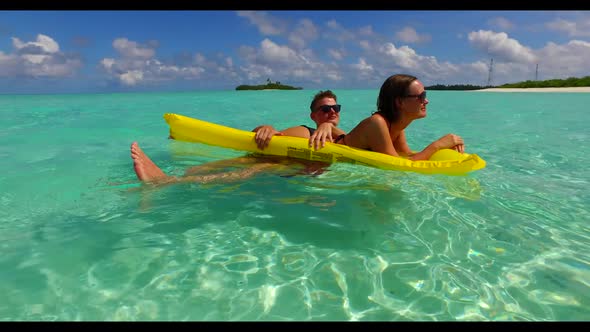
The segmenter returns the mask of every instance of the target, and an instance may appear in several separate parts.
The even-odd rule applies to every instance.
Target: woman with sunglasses
[[[413,160],[428,160],[436,151],[446,148],[454,149],[459,152],[464,153],[464,143],[462,138],[454,134],[447,134],[429,145],[422,151],[413,153],[408,146],[404,130],[415,120],[426,117],[426,106],[429,102],[423,84],[414,76],[398,74],[387,78],[381,87],[377,103],[378,111],[362,121],[342,139],[340,143],[353,147],[396,156],[406,156]]]
[[[314,97],[310,105],[310,118],[317,124],[317,129],[302,125],[292,127],[279,131],[269,125],[262,125],[257,127],[252,131],[256,132],[255,140],[259,148],[262,150],[267,147],[270,141],[273,136],[291,136],[309,138],[309,146],[317,149],[325,146],[325,141],[334,142],[338,142],[338,138],[344,137],[345,132],[337,127],[340,120],[340,115],[341,105],[337,104],[337,96],[330,90],[318,92]]]

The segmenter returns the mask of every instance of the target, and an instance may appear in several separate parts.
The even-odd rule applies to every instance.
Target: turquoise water
[[[141,186],[134,173],[128,147],[134,140],[168,174],[181,175],[187,167],[243,155],[238,151],[168,140],[168,128],[161,115],[169,111],[247,130],[266,122],[279,128],[312,123],[308,116],[308,104],[315,91],[237,91],[152,94],[0,96],[0,249],[0,320],[452,320],[588,320],[590,316],[590,240],[588,124],[589,94],[536,93],[429,92],[428,118],[413,123],[407,132],[410,147],[417,150],[450,131],[464,137],[467,151],[485,158],[488,167],[464,177],[432,176],[382,170],[347,164],[334,164],[323,175],[283,177],[269,171],[237,183],[183,184],[161,187]],[[378,90],[335,90],[343,107],[341,127],[347,131],[374,109]]]

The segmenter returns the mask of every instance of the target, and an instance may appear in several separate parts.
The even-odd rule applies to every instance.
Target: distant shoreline
[[[546,88],[491,88],[476,90],[470,90],[476,92],[565,92],[570,93],[568,92],[585,93],[590,93],[590,87],[548,87]]]
[[[234,89],[238,91],[251,90],[259,91],[264,90],[301,90],[304,88],[300,87],[295,87],[287,85],[281,84],[279,83],[281,82],[270,82],[269,80],[269,83],[262,85],[239,85]]]

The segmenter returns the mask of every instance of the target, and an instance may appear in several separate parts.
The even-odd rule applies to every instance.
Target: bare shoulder
[[[309,138],[310,136],[309,130],[305,127],[300,125],[300,126],[291,127],[281,131],[285,136],[293,136],[298,137]]]
[[[387,128],[388,125],[387,122],[384,117],[378,114],[374,114],[365,120],[368,120],[368,123],[370,123],[371,127],[374,128],[382,127]]]

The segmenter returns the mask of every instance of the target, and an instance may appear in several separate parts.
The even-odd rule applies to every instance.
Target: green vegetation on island
[[[555,79],[540,81],[533,81],[529,80],[522,82],[506,84],[496,87],[499,88],[534,88],[557,87],[590,87],[590,76],[580,78],[572,77],[565,79]]]
[[[278,82],[273,82],[269,79],[267,79],[267,83],[263,85],[240,85],[236,87],[236,90],[301,90],[304,88],[300,87],[295,87],[287,85],[284,85],[277,81]]]
[[[490,88],[527,88],[570,87],[590,87],[590,76],[580,78],[572,77],[565,79],[553,79],[541,81],[533,81],[529,80],[521,82],[505,84],[497,86],[480,86],[467,84],[447,85],[438,84],[426,87],[424,88],[427,90],[457,90],[461,91],[466,90],[476,90]]]
[[[467,90],[476,90],[488,88],[491,88],[491,86],[480,86],[465,84],[452,85],[448,85],[436,84],[436,85],[425,87],[426,90],[456,90],[460,91]]]

